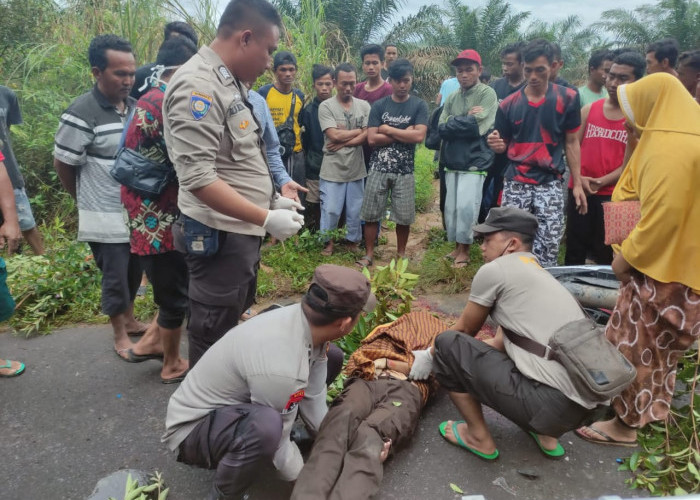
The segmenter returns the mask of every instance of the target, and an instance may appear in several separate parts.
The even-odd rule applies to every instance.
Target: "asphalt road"
[[[176,387],[160,384],[160,363],[154,360],[134,365],[121,361],[111,349],[111,329],[107,326],[61,329],[48,336],[28,339],[0,334],[0,356],[23,360],[27,366],[26,373],[16,379],[0,379],[0,422],[3,464],[0,468],[0,497],[17,500],[83,500],[89,497],[98,480],[120,469],[136,469],[162,472],[171,489],[170,500],[196,500],[205,499],[213,472],[181,465],[160,442],[167,400]],[[568,459],[556,462],[546,459],[526,434],[497,414],[487,409],[487,414],[502,457],[495,463],[485,463],[465,451],[449,445],[438,435],[440,421],[459,417],[444,392],[425,411],[413,441],[387,462],[381,491],[377,498],[410,500],[424,499],[445,500],[462,498],[450,488],[450,483],[457,485],[467,495],[481,495],[488,500],[511,500],[592,499],[608,493],[628,497],[639,495],[625,486],[626,473],[617,471],[616,458],[625,456],[628,449],[591,445],[568,433],[562,439]],[[251,499],[280,500],[288,498],[290,486],[276,480],[271,470],[251,495]],[[518,471],[530,473],[535,479],[524,478]]]

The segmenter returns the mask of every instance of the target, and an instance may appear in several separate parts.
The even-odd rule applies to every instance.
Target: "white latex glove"
[[[429,349],[423,350],[412,351],[415,358],[409,374],[409,378],[415,380],[424,380],[428,378],[432,371],[433,357],[430,352],[430,347]]]
[[[298,202],[292,199],[280,196],[280,194],[275,194],[270,207],[271,210],[279,210],[283,209],[292,210],[294,209],[299,210],[304,210],[304,207]]]
[[[304,217],[300,214],[294,211],[287,209],[273,209],[268,211],[263,227],[271,236],[281,241],[283,241],[297,233],[303,225],[304,221]]]

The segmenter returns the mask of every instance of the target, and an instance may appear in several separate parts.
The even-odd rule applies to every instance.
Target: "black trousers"
[[[571,189],[568,194],[566,233],[566,242],[565,265],[578,265],[585,264],[585,260],[589,255],[598,265],[608,265],[612,263],[613,255],[612,248],[604,243],[605,236],[603,210],[602,203],[610,201],[611,195],[592,195],[587,197],[588,209],[586,214],[582,215],[577,212]]]
[[[98,267],[102,272],[101,289],[102,287],[101,302],[102,312],[110,318],[125,313],[134,301],[141,280],[142,272],[139,256],[131,253],[129,243],[110,243],[88,242]]]
[[[587,409],[568,398],[560,391],[522,375],[506,353],[496,350],[487,344],[468,335],[455,331],[446,331],[436,337],[433,371],[441,385],[451,392],[468,393],[484,404],[495,410],[525,430],[557,438],[564,433],[594,421],[601,413],[596,409]]]
[[[219,245],[217,253],[211,256],[184,255],[189,274],[189,285],[188,290],[190,315],[188,323],[188,350],[190,369],[194,366],[207,349],[238,323],[241,315],[254,304],[257,285],[257,275],[260,258],[261,237],[221,231],[218,234]],[[176,248],[181,251],[185,249],[182,225],[178,220],[173,231]]]
[[[279,412],[270,407],[254,404],[240,404],[217,409],[211,412],[195,427],[180,445],[178,460],[186,464],[216,470],[209,499],[218,500],[239,500],[256,479],[262,465],[266,462],[271,464],[282,435],[282,420]]]

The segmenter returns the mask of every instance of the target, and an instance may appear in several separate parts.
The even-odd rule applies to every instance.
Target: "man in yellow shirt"
[[[281,154],[289,174],[295,182],[305,187],[305,163],[302,149],[299,116],[303,106],[305,96],[301,90],[293,87],[297,72],[297,60],[292,53],[285,51],[276,52],[273,62],[273,69],[276,83],[263,86],[258,91],[266,100],[276,127],[282,149]],[[305,193],[300,193],[301,202],[304,203]]]

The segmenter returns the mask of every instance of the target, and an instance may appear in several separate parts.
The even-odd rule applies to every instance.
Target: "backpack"
[[[431,113],[429,120],[428,128],[425,140],[425,147],[432,150],[440,150],[441,145],[441,141],[439,133],[439,120],[444,106],[440,106]]]

